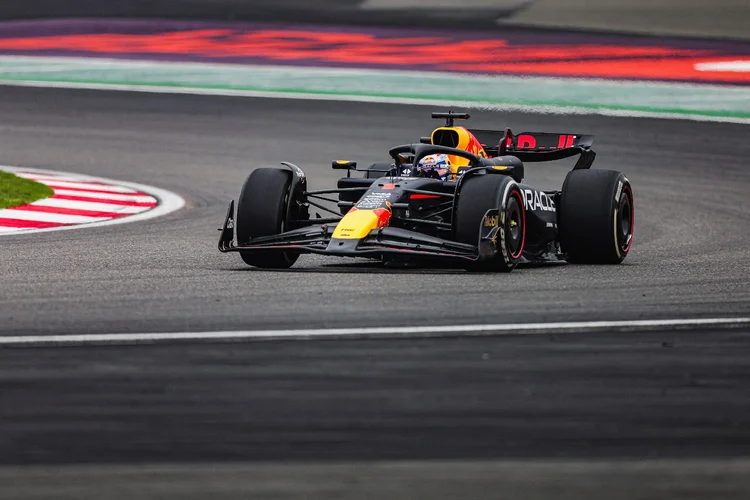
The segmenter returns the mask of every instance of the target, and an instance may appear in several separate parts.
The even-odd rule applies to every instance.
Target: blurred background
[[[42,240],[59,251],[66,268],[22,240],[1,249],[3,263],[19,260],[18,283],[7,285],[0,334],[264,328],[390,323],[578,320],[748,313],[747,240],[737,233],[747,230],[747,124],[750,119],[750,0],[0,0],[0,161],[150,183],[185,195],[189,206],[170,220]],[[681,337],[672,330],[659,337],[621,333],[592,340],[580,336],[390,341],[134,346],[0,351],[0,499],[248,498],[329,500],[363,498],[691,499],[750,498],[747,336],[699,332]],[[388,146],[430,133],[429,110],[472,105],[473,126],[596,133],[599,166],[623,168],[637,187],[638,225],[634,260],[616,271],[568,268],[512,276],[517,281],[451,274],[401,274],[394,293],[392,276],[312,265],[295,274],[240,272],[215,252],[215,230],[250,166],[272,166],[283,160],[307,162],[313,187],[329,187],[337,179],[329,164],[336,155],[381,162]],[[568,169],[543,164],[528,170],[546,187],[559,186]],[[422,295],[443,290],[472,299],[466,310]],[[264,99],[286,93],[314,100]],[[98,92],[108,86],[147,92]]]
[[[159,18],[346,23],[393,26],[451,26],[457,29],[497,26],[533,26],[555,28],[614,31],[647,34],[747,39],[750,16],[750,3],[745,0],[717,0],[709,2],[700,0],[463,0],[210,0],[77,0],[71,3],[55,0],[4,0],[0,6],[0,19],[69,17],[96,17]],[[467,24],[456,25],[457,21]]]

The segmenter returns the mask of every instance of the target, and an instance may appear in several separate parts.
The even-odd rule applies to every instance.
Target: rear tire
[[[620,172],[608,170],[572,170],[567,176],[562,188],[558,219],[559,237],[562,249],[566,253],[568,262],[587,264],[618,264],[622,262],[631,248],[634,228],[634,206],[632,188],[627,178]]]
[[[242,188],[237,207],[236,226],[238,244],[245,244],[252,238],[280,234],[286,230],[286,216],[292,179],[292,173],[288,171],[274,168],[261,168],[253,171],[247,178]],[[261,268],[290,268],[299,257],[299,253],[274,251],[270,252],[246,251],[240,251],[240,256],[246,264]]]
[[[525,209],[521,190],[512,178],[500,175],[487,174],[470,176],[462,182],[456,214],[455,228],[456,241],[477,245],[480,237],[480,229],[487,210],[498,208],[500,216],[497,243],[497,254],[492,260],[476,262],[470,266],[469,270],[509,272],[513,270],[520,261],[524,248],[526,233]]]

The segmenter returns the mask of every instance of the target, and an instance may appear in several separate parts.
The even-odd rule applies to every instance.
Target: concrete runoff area
[[[580,30],[610,31],[659,36],[675,35],[692,37],[750,39],[750,3],[746,0],[719,0],[707,2],[703,0],[535,0],[526,8],[518,11],[509,17],[498,22],[505,26],[528,26]]]
[[[230,20],[360,24],[407,27],[412,26],[454,26],[458,18],[482,27],[530,26],[579,30],[598,30],[661,36],[670,35],[723,38],[750,39],[747,27],[750,16],[750,4],[745,0],[718,0],[711,2],[696,0],[464,0],[341,0],[194,0],[155,0],[147,2],[116,2],[109,0],[79,0],[75,2],[62,2],[58,0],[4,0],[0,5],[0,19],[21,19],[67,17],[123,17]]]
[[[665,461],[653,460],[631,461],[587,461],[558,459],[543,461],[420,461],[314,464],[222,463],[193,464],[95,465],[56,467],[0,467],[1,498],[17,500],[102,500],[129,500],[133,498],[156,500],[183,500],[190,498],[280,500],[347,500],[355,498],[394,500],[424,498],[440,500],[504,498],[522,498],[528,500],[575,500],[601,498],[612,500],[662,500],[676,498],[683,500],[736,500],[744,497],[750,489],[750,461],[741,459]]]
[[[62,2],[58,0],[4,0],[0,5],[0,19],[68,18],[98,17],[238,20],[270,22],[300,22],[330,24],[348,24],[398,26],[404,28],[417,25],[426,26],[452,26],[457,16],[466,22],[491,28],[495,19],[506,16],[525,6],[528,0],[472,0],[461,2],[460,6],[440,2],[426,7],[418,1],[396,2],[389,0],[159,0],[132,2],[118,2],[110,0],[78,0],[74,2]]]
[[[435,9],[444,9],[448,10],[467,9],[465,10],[496,8],[514,9],[526,7],[532,3],[532,0],[468,0],[458,3],[454,0],[363,0],[360,4],[361,8],[367,10],[392,9],[396,10],[403,9],[420,9],[424,10]]]

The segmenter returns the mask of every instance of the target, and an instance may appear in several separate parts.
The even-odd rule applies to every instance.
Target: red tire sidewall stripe
[[[626,247],[622,249],[622,253],[628,253],[632,245],[634,234],[634,203],[632,191],[629,185],[626,184],[622,190],[626,193],[628,197],[630,206],[630,221],[629,234],[630,238]]]
[[[511,254],[511,259],[515,260],[519,259],[523,252],[525,244],[526,225],[525,208],[524,204],[523,199],[518,188],[516,186],[512,191],[510,196],[515,196],[519,203],[522,219],[522,237],[521,244],[517,253],[515,254]]]

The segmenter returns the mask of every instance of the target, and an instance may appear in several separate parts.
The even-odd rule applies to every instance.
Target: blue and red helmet
[[[426,156],[420,160],[417,166],[422,175],[433,176],[432,173],[437,174],[436,177],[444,179],[451,173],[451,162],[447,154],[434,154]]]

